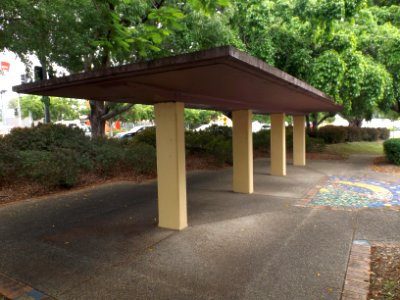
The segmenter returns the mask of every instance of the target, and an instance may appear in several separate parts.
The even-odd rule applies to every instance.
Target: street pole
[[[18,126],[21,127],[22,127],[22,118],[21,113],[20,98],[20,94],[18,94],[17,106],[18,116]]]
[[[7,124],[6,119],[6,114],[5,107],[3,99],[3,94],[6,93],[6,90],[0,90],[1,105],[2,109],[2,125],[3,129]]]

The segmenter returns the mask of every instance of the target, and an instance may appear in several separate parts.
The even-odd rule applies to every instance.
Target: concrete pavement
[[[255,193],[250,195],[232,193],[232,169],[197,172],[188,175],[188,192],[189,228],[179,232],[157,228],[156,186],[154,182],[139,184],[124,182],[57,196],[31,200],[0,207],[0,272],[57,299],[340,299],[353,238],[380,241],[400,241],[400,220],[398,210],[372,209],[342,211],[294,206],[322,179],[331,175],[340,175],[395,180],[394,175],[373,173],[366,166],[373,158],[361,155],[345,161],[309,161],[306,167],[288,166],[287,177],[273,177],[269,175],[269,161],[257,160],[254,167]]]

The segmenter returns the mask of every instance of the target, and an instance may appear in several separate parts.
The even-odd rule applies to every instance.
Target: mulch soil
[[[400,300],[400,247],[390,246],[373,246],[371,250],[371,266],[370,289],[368,297],[369,300]]]
[[[383,157],[379,157],[375,158],[373,163],[370,167],[373,171],[377,172],[390,173],[396,174],[400,174],[400,166],[395,166],[397,165],[390,164],[386,158],[386,157],[381,156]]]
[[[104,177],[92,174],[85,174],[81,176],[80,184],[71,188],[64,188],[60,187],[54,188],[47,188],[37,183],[31,182],[25,182],[21,181],[0,187],[0,205],[32,198],[48,195],[59,194],[73,190],[75,191],[81,189],[114,182],[123,181],[142,182],[147,180],[156,178],[155,174],[145,176],[135,174],[132,172],[128,172],[124,173],[119,173],[112,176]],[[200,170],[216,170],[229,167],[229,165],[216,162],[211,156],[188,155],[186,159],[186,167],[187,171]],[[341,156],[324,153],[307,153],[307,159],[314,160],[340,160],[345,159]],[[269,153],[262,151],[254,151],[254,158],[264,158],[269,157]],[[291,153],[288,153],[287,158],[291,160],[292,156]]]

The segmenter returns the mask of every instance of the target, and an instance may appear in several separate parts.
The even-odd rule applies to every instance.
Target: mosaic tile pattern
[[[333,176],[328,178],[327,182],[318,189],[317,189],[315,193],[309,197],[307,206],[312,206],[340,208],[376,208],[400,206],[400,183],[397,184],[385,182],[377,180],[338,176]]]

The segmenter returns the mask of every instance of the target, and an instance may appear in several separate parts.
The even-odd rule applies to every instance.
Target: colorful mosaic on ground
[[[324,185],[320,186],[307,200],[306,206],[319,206],[337,208],[370,208],[395,207],[400,208],[400,183],[395,184],[371,179],[364,179],[340,176],[331,176]]]

